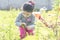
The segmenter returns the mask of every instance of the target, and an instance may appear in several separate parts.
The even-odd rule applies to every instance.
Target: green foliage
[[[20,40],[19,33],[19,29],[15,24],[15,20],[18,14],[19,14],[19,9],[18,11],[14,10],[10,10],[12,11],[0,11],[1,15],[0,13],[0,40]],[[31,39],[36,40],[56,40],[55,34],[54,34],[53,30],[45,26],[41,21],[37,19],[38,20],[34,23],[36,24],[35,29],[35,35],[33,36],[28,36],[23,40],[30,40],[28,39],[33,40]]]
[[[31,39],[36,40],[56,40],[57,39],[58,40],[60,36],[60,25],[58,24],[56,25],[57,22],[60,22],[60,11],[59,14],[57,8],[58,10],[58,2],[60,1],[56,0],[55,0],[55,4],[52,6],[54,6],[53,10],[47,12],[46,14],[45,10],[41,15],[49,25],[54,24],[56,24],[52,26],[55,26],[54,30],[54,32],[52,28],[49,28],[44,25],[40,20],[36,19],[35,25],[36,23],[35,28],[35,32],[34,30],[35,34],[34,36],[28,36],[23,40],[33,40]],[[19,38],[20,35],[19,33],[19,29],[15,24],[15,20],[20,11],[18,9],[17,12],[14,8],[13,10],[7,11],[1,11],[0,9],[0,40],[20,40],[20,36]],[[57,30],[57,36],[55,36],[56,32]]]

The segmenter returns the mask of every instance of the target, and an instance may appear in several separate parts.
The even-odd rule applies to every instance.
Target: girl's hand
[[[33,29],[32,28],[28,26],[26,28],[29,30]]]
[[[26,23],[21,23],[21,26],[24,27],[26,26]]]
[[[33,30],[35,28],[30,26],[29,26],[25,27],[29,30]]]

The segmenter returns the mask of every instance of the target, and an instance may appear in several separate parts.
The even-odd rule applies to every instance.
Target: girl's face
[[[24,11],[23,14],[25,17],[29,17],[32,13],[33,12],[30,12]]]

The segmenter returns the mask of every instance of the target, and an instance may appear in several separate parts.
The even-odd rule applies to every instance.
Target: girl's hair
[[[34,3],[32,1],[28,1],[30,2],[24,4],[23,6],[23,10],[29,12],[33,12],[34,7]]]

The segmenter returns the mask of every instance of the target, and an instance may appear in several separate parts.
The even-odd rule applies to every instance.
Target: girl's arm
[[[17,17],[15,22],[16,26],[19,26],[17,27],[21,26],[21,22],[22,24],[21,19],[21,15],[20,13]]]

